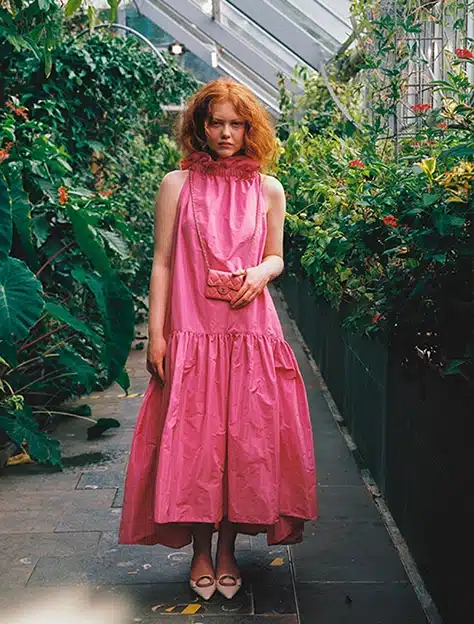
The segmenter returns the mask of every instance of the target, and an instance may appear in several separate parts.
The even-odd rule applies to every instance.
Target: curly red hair
[[[246,127],[244,145],[245,154],[259,163],[262,170],[269,170],[275,162],[278,152],[277,142],[275,132],[270,114],[263,108],[249,89],[231,78],[223,77],[206,84],[190,98],[185,109],[178,120],[176,128],[176,139],[186,159],[194,151],[201,151],[206,149],[206,136],[204,126],[205,121],[212,117],[212,107],[214,102],[228,101],[233,105],[237,112],[246,122]]]

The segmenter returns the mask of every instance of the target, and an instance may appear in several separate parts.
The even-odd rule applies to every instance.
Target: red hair
[[[176,139],[186,159],[193,152],[206,150],[205,121],[212,117],[212,107],[214,103],[228,101],[233,105],[237,112],[246,122],[244,145],[243,150],[247,156],[257,161],[262,169],[267,170],[274,164],[278,151],[274,127],[270,115],[257,100],[250,89],[230,78],[224,77],[206,84],[190,98],[178,121],[176,129]]]

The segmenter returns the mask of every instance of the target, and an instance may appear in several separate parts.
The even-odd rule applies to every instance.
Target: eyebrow
[[[220,118],[213,116],[210,117],[211,121],[225,121]],[[245,120],[241,118],[239,119],[235,118],[230,120],[232,122],[236,121],[238,122],[245,121]]]

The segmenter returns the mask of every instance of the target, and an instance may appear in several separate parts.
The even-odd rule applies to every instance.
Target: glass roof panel
[[[319,2],[316,0],[272,0],[271,3],[273,7],[277,9],[310,35],[328,52],[335,53],[341,44],[347,37],[350,31],[344,23],[343,18],[330,9],[325,9],[324,6],[327,2]],[[345,2],[341,0],[343,6]]]
[[[252,20],[244,15],[225,0],[220,0],[220,24],[229,30],[260,55],[263,56],[277,67],[281,72],[291,75],[295,65],[299,64],[306,65],[301,59],[286,48],[276,39]],[[212,0],[193,0],[193,2],[199,6],[204,13],[210,17],[213,15],[213,5]]]

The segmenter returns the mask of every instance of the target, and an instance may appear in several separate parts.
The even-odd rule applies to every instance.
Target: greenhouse
[[[198,624],[458,624],[466,620],[473,499],[469,464],[474,393],[474,3],[469,0],[0,0],[0,542],[0,596],[6,621],[161,624],[173,620]]]

